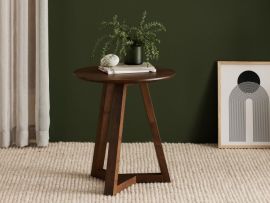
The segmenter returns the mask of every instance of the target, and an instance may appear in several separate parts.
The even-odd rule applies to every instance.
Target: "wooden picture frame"
[[[269,102],[270,94],[270,61],[217,61],[218,75],[218,148],[270,148],[270,106]]]

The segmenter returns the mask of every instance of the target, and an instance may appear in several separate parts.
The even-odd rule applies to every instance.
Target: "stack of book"
[[[116,66],[112,67],[107,67],[99,66],[99,68],[98,69],[103,72],[109,74],[107,75],[116,74],[124,74],[139,73],[156,72],[156,70],[154,66],[149,63],[144,63],[140,65],[128,65],[120,63]]]

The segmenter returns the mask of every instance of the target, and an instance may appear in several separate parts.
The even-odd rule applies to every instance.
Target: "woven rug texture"
[[[94,202],[134,203],[199,202],[270,202],[270,151],[266,149],[218,149],[216,145],[202,144],[163,144],[172,183],[142,183],[131,186],[115,196],[103,196],[104,182],[98,179],[89,176],[91,168],[94,143],[59,142],[61,143],[50,143],[49,147],[45,148],[32,147],[0,149],[0,202],[6,203],[11,202],[59,203]],[[120,173],[137,172],[159,172],[155,151],[152,143],[122,143]]]

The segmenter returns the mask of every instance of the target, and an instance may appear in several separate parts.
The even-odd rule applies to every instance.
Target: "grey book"
[[[144,63],[140,65],[128,65],[121,63],[120,62],[117,66],[111,67],[107,67],[99,66],[99,70],[106,73],[110,75],[111,74],[116,74],[139,73],[156,72],[156,69],[152,64],[148,63]]]

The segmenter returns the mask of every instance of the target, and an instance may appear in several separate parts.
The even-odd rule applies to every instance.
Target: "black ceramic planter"
[[[142,52],[142,46],[134,45],[130,46],[127,50],[127,55],[125,56],[124,63],[128,65],[139,65],[143,63]]]

